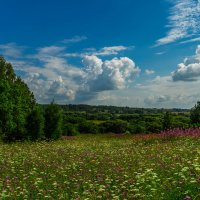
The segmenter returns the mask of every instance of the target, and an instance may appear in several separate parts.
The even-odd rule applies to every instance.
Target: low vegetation
[[[86,135],[75,137],[70,137],[69,140],[63,140],[48,142],[26,143],[4,144],[0,146],[0,199],[72,199],[89,200],[102,199],[109,200],[118,199],[122,200],[127,199],[161,200],[188,199],[200,199],[200,152],[199,148],[200,142],[200,131],[196,129],[196,134],[187,133],[187,137],[179,130],[172,133],[129,136],[125,135],[121,136],[111,135]]]

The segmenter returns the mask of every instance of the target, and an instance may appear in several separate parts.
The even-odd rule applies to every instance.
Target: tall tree
[[[164,116],[163,119],[163,128],[164,130],[172,128],[172,117],[170,113],[170,112],[167,111]]]
[[[15,73],[11,64],[6,62],[4,58],[0,56],[0,80],[5,79],[3,80],[8,80],[12,82],[14,82],[15,81],[17,77],[16,77]]]
[[[0,131],[3,138],[8,141],[26,139],[26,133],[25,126],[27,117],[31,112],[36,104],[35,99],[33,93],[29,89],[27,85],[18,77],[16,75],[11,64],[6,62],[4,58],[0,56]]]
[[[53,102],[50,103],[45,110],[45,135],[47,139],[55,139],[53,140],[60,138],[62,134],[63,128],[63,114],[61,109]]]
[[[44,117],[42,112],[40,106],[35,106],[35,107],[32,111],[28,116],[26,125],[27,137],[28,139],[33,141],[41,139],[45,138],[44,137]]]
[[[9,100],[13,99],[12,98],[12,88],[8,81],[3,79],[0,79],[0,129],[1,137],[4,137],[12,132],[16,127],[16,125],[13,118],[14,106],[13,102]]]

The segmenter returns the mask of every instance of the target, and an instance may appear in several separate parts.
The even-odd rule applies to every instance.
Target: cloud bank
[[[136,65],[134,61],[127,57],[120,57],[118,54],[122,51],[127,49],[129,47],[122,46],[104,47],[98,51],[86,52],[81,57],[81,66],[77,67],[68,63],[66,56],[66,52],[67,50],[65,46],[55,45],[37,48],[36,53],[25,55],[22,61],[20,56],[17,60],[17,55],[21,55],[21,49],[14,45],[6,44],[0,46],[0,51],[8,56],[8,60],[12,63],[15,69],[19,74],[23,74],[23,78],[33,92],[40,103],[48,103],[54,98],[58,103],[77,102],[84,102],[97,97],[98,93],[105,91],[121,90],[129,87],[140,72],[140,69]],[[110,56],[115,54],[115,58],[103,59],[99,56]],[[7,53],[9,48],[9,54]]]

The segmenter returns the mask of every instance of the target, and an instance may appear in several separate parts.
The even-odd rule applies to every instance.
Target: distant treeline
[[[165,129],[174,128],[180,127],[185,128],[192,126],[190,118],[190,114],[189,110],[185,109],[156,109],[134,108],[127,107],[105,106],[76,105],[60,105],[63,111],[64,115],[64,135],[73,135],[91,133],[95,134],[100,133],[104,134],[107,133],[118,133],[116,134],[124,133],[128,134],[151,133],[157,133]],[[42,106],[45,107],[45,105]]]
[[[111,106],[105,105],[101,105],[95,106],[97,105],[76,104],[70,104],[66,105],[60,105],[61,108],[65,111],[69,111],[82,112],[80,111],[92,113],[100,112],[114,114],[155,114],[168,112],[179,113],[186,113],[191,111],[189,109],[171,108],[173,109],[157,108],[143,108],[125,107]]]

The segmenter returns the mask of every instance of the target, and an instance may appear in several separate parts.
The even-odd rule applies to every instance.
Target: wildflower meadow
[[[180,134],[181,130],[177,130],[167,136],[168,132],[156,135],[138,135],[134,136],[128,135],[86,135],[66,138],[58,141],[46,142],[3,144],[0,145],[0,199],[72,199],[76,200],[115,199],[123,200],[128,199],[169,199],[173,200],[178,199],[200,199],[200,139],[197,134],[184,136]],[[182,136],[174,136],[179,134]]]

